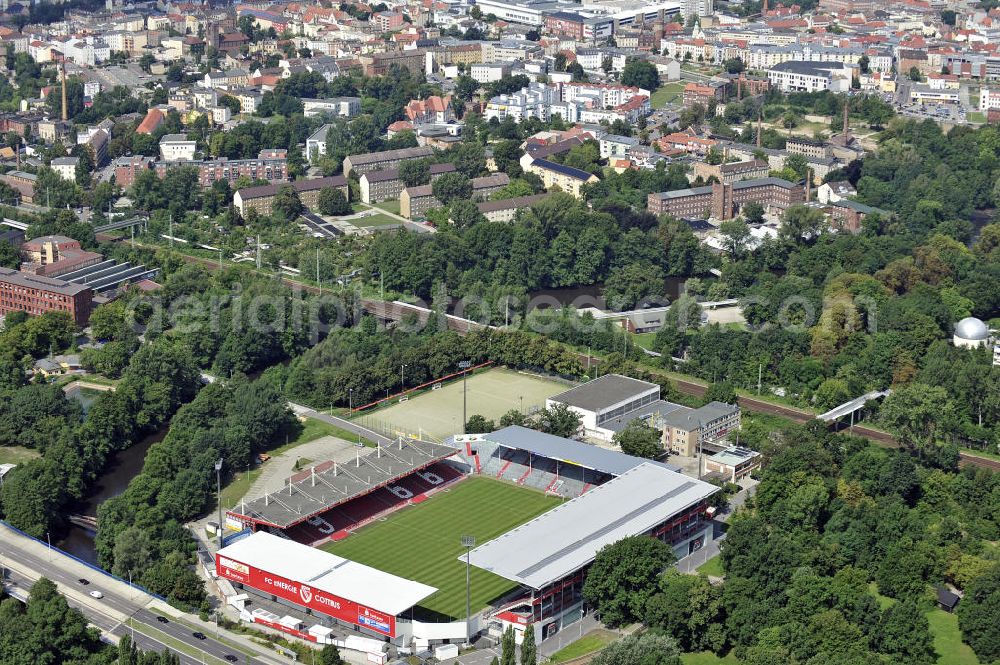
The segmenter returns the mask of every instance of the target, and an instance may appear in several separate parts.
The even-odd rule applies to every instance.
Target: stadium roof
[[[410,580],[265,532],[257,532],[220,550],[218,555],[286,578],[335,595],[387,614],[399,615],[437,591],[434,587]]]
[[[540,432],[520,426],[510,426],[484,436],[486,440],[510,448],[529,452],[535,455],[618,476],[640,465],[651,464],[670,471],[669,466],[589,444]]]
[[[557,581],[590,564],[602,548],[627,537],[646,533],[719,490],[714,485],[682,475],[655,464],[645,463],[565,503],[471,551],[470,560],[472,565],[537,590]]]
[[[251,501],[243,502],[228,512],[232,515],[282,529],[288,528],[324,511],[370,492],[455,453],[455,448],[423,441],[407,440],[397,445],[383,446],[363,456],[359,454],[355,462],[338,464],[328,461],[318,464],[291,477],[282,489]]]

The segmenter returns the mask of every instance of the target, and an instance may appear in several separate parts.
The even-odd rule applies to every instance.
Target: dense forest
[[[674,570],[660,573],[673,554],[657,541],[642,537],[613,544],[599,555],[583,592],[608,624],[621,626],[640,620],[654,632],[663,631],[683,651],[733,652],[744,665],[896,664],[929,665],[938,661],[928,621],[934,606],[934,586],[949,583],[966,593],[957,610],[962,633],[984,664],[1000,657],[996,628],[1000,615],[1000,552],[995,544],[1000,531],[1000,476],[971,467],[955,473],[926,466],[904,452],[881,449],[865,441],[828,432],[821,426],[788,426],[771,434],[771,455],[755,497],[732,517],[721,554],[724,582],[712,585],[705,576],[683,575]],[[666,665],[678,662],[672,657],[649,662]]]

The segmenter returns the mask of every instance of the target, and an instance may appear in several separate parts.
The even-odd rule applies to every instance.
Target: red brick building
[[[233,184],[241,175],[254,180],[265,180],[271,182],[284,182],[288,180],[287,161],[287,149],[263,149],[256,159],[246,159],[230,160],[226,158],[220,158],[213,160],[204,160],[169,162],[159,161],[154,164],[157,175],[162,178],[169,169],[180,167],[196,167],[199,171],[199,184],[203,187],[209,187],[217,180],[227,180]]]
[[[681,218],[701,218],[710,217],[722,220],[730,219],[738,215],[740,208],[751,201],[782,210],[805,201],[804,189],[802,185],[777,178],[770,177],[727,184],[719,183],[695,188],[648,194],[647,209],[654,214],[668,214]]]
[[[87,326],[92,309],[93,291],[87,286],[66,282],[62,280],[20,272],[6,268],[0,268],[0,316],[19,311],[25,312],[31,317],[55,311],[67,311],[79,327]]]
[[[575,41],[584,41],[584,20],[582,16],[571,12],[555,12],[545,16],[544,25],[544,34],[556,36],[567,39],[571,39]]]

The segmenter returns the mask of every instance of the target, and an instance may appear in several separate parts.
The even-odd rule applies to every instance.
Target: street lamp
[[[222,511],[221,488],[221,471],[223,463],[223,459],[219,458],[215,463],[214,467],[216,471],[217,477],[218,510],[218,528],[219,550],[223,549],[223,530]]]
[[[353,388],[349,388],[349,414],[352,415],[353,413]]]
[[[463,535],[461,538],[461,545],[466,548],[466,561],[467,565],[466,588],[466,646],[471,645],[471,549],[475,547],[476,541],[474,536],[470,535]]]
[[[472,365],[471,361],[466,360],[459,362],[458,366],[463,372],[463,410],[462,433],[466,434],[467,424],[467,380],[468,370]]]
[[[401,387],[400,385],[401,391],[401,393],[404,388],[405,384],[404,383],[404,368],[408,365],[404,364],[401,364],[400,375]]]

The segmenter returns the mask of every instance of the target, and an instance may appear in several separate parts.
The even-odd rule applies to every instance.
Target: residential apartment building
[[[433,195],[432,184],[405,188],[400,195],[400,215],[408,219],[418,219],[423,218],[429,209],[441,207],[442,203]],[[472,191],[472,199],[477,201],[486,199],[493,193],[510,183],[508,176],[504,173],[498,173],[488,176],[471,179]]]
[[[358,56],[365,75],[371,77],[384,75],[392,65],[397,65],[405,68],[416,75],[424,71],[427,50],[422,49],[382,52]]]
[[[547,189],[558,187],[563,191],[571,194],[577,198],[581,198],[581,187],[585,184],[599,182],[599,178],[592,173],[546,160],[542,159],[535,159],[524,170],[539,176]]]
[[[487,220],[491,222],[513,222],[518,211],[529,207],[550,196],[543,193],[519,197],[478,203],[477,207]]]
[[[778,64],[767,70],[768,78],[772,86],[784,92],[816,92],[826,90],[830,90],[836,93],[846,92],[850,89],[852,78],[852,69],[838,63],[807,62],[801,61],[789,61]]]
[[[340,98],[317,99],[302,98],[305,117],[312,117],[325,114],[332,116],[346,118],[353,118],[361,113],[361,99],[358,97],[338,97]]]
[[[360,199],[365,203],[376,203],[388,200],[398,199],[405,186],[399,175],[399,168],[370,172],[362,175],[359,181]],[[454,164],[447,163],[431,164],[428,169],[432,181],[442,175],[456,170]]]
[[[78,327],[87,326],[92,309],[93,291],[87,286],[66,282],[61,280],[0,267],[0,316],[21,311],[32,317],[50,312],[67,312]]]
[[[752,200],[766,207],[782,211],[793,205],[804,203],[805,193],[802,185],[777,178],[768,177],[759,179],[736,182],[731,184],[717,183],[707,186],[649,194],[647,209],[654,214],[668,214],[680,218],[712,218],[724,220],[737,216],[741,207]]]
[[[162,178],[171,169],[181,167],[196,167],[199,172],[199,182],[202,187],[209,187],[216,181],[225,180],[233,184],[239,177],[244,176],[252,180],[265,180],[273,182],[283,182],[288,180],[287,149],[263,149],[256,159],[243,159],[231,160],[224,158],[208,160],[176,161],[172,162],[162,161],[154,163],[157,175]]]
[[[308,209],[313,210],[317,209],[319,193],[326,188],[336,188],[341,190],[347,199],[350,195],[346,176],[332,176],[317,179],[300,180],[289,183],[273,183],[268,185],[241,189],[236,192],[233,199],[234,204],[244,218],[252,210],[263,217],[272,214],[274,199],[281,187],[289,186],[297,193],[302,204]]]
[[[662,425],[666,448],[673,453],[690,457],[697,455],[701,443],[718,440],[726,436],[729,432],[739,430],[741,422],[740,406],[714,401],[696,409],[682,407],[669,413],[664,417]]]
[[[412,159],[431,157],[435,151],[430,147],[425,146],[351,155],[345,158],[343,164],[343,172],[346,177],[355,171],[360,175],[374,171],[397,167],[399,163]]]

